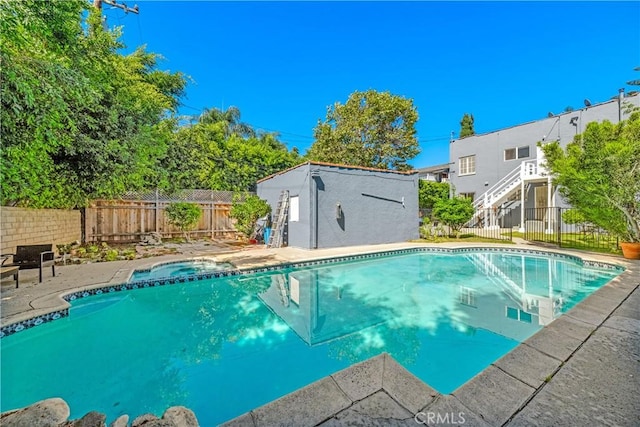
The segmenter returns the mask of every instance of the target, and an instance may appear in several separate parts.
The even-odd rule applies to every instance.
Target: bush
[[[105,261],[113,261],[117,260],[119,255],[119,251],[116,249],[110,249],[106,251],[104,258]]]
[[[182,231],[187,242],[190,241],[188,231],[193,229],[198,223],[202,215],[202,212],[198,204],[186,202],[177,202],[175,203],[171,203],[165,210],[169,223],[177,227]]]
[[[436,202],[433,212],[434,217],[438,219],[450,227],[453,233],[457,236],[460,230],[473,216],[474,210],[471,199],[463,197],[455,197],[455,198],[443,200]]]
[[[437,238],[445,236],[446,232],[442,225],[435,225],[431,223],[427,223],[420,227],[420,238],[431,241],[435,241]]]
[[[236,220],[235,228],[242,233],[248,238],[252,237],[258,219],[263,217],[271,213],[271,208],[269,204],[255,195],[249,195],[243,198],[237,194],[233,200],[233,204],[230,213],[230,217]]]
[[[121,252],[121,256],[128,260],[132,260],[135,259],[136,255],[136,250],[134,249],[126,249]]]
[[[445,200],[449,198],[450,187],[448,183],[428,181],[421,179],[419,181],[419,209],[433,209],[434,205],[441,200]]]

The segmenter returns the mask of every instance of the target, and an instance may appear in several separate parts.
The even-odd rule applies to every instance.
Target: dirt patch
[[[130,260],[155,257],[166,255],[185,255],[190,256],[234,252],[254,247],[259,249],[264,245],[249,245],[245,242],[234,240],[193,240],[189,242],[175,239],[155,244],[128,243],[114,244],[101,243],[83,244],[75,244],[65,248],[66,253],[56,262],[61,265],[78,264],[124,260]]]

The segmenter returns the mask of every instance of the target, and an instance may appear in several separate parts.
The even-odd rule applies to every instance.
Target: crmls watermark
[[[419,412],[414,416],[414,420],[419,424],[430,425],[460,425],[465,423],[465,412],[460,412],[456,413],[452,412],[441,413],[437,412]]]

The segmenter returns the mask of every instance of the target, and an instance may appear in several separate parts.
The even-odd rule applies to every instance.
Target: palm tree
[[[249,124],[241,122],[240,119],[241,114],[239,108],[232,106],[225,111],[217,108],[205,109],[201,114],[198,119],[199,122],[204,124],[211,123],[216,123],[223,122],[225,126],[225,137],[229,137],[233,134],[243,137],[256,137],[256,132]]]

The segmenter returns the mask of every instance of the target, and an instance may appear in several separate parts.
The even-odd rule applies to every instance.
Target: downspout
[[[310,223],[311,227],[310,244],[311,249],[318,249],[318,234],[319,236],[318,227],[318,185],[317,181],[320,177],[319,170],[311,170],[310,172],[311,180],[313,184],[310,187],[311,213]]]

